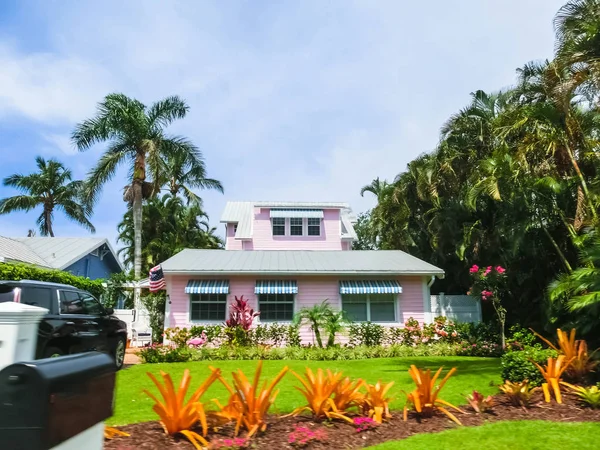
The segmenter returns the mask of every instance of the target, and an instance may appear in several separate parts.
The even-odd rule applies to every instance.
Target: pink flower
[[[484,277],[488,275],[492,270],[492,266],[488,266],[485,270],[483,275]]]
[[[457,336],[457,332],[455,331],[452,332],[452,337],[456,337]]]
[[[500,274],[502,274],[506,271],[503,267],[499,266],[496,267],[496,272]]]
[[[469,270],[470,273],[477,273],[479,271],[479,267],[477,265],[473,265]]]

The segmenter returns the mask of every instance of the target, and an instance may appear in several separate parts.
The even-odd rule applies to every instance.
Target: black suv
[[[114,309],[105,307],[89,293],[68,285],[36,281],[23,280],[21,281],[0,281],[0,303],[10,301],[46,308],[49,312],[40,322],[36,355],[37,359],[91,351],[100,351],[113,355],[117,369],[121,368],[124,361],[127,338],[126,323],[113,316]]]

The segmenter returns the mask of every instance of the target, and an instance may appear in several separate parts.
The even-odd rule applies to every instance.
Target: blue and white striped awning
[[[229,280],[189,280],[187,285],[185,289],[185,293],[192,294],[229,294]]]
[[[270,217],[273,218],[323,218],[324,216],[323,210],[319,209],[270,209]]]
[[[340,281],[340,294],[397,294],[402,293],[402,288],[396,280],[361,280],[357,281],[353,280],[354,281]]]
[[[298,294],[298,289],[297,284],[295,280],[257,280],[255,287],[255,294]]]

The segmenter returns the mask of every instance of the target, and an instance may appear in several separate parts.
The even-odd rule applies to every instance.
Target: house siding
[[[339,293],[339,277],[321,276],[292,276],[283,278],[263,277],[201,277],[179,276],[167,276],[167,291],[171,302],[167,309],[167,319],[164,327],[190,327],[196,323],[190,321],[189,312],[189,295],[185,293],[185,287],[190,279],[229,279],[230,291],[228,298],[228,306],[238,295],[250,300],[251,307],[257,310],[258,306],[257,297],[254,292],[256,280],[263,279],[296,279],[298,286],[295,307],[296,312],[303,307],[310,307],[320,303],[326,299],[336,308],[341,308],[341,297]],[[402,325],[410,316],[422,323],[426,319],[424,309],[425,303],[423,286],[426,281],[424,277],[404,277],[400,276],[395,278],[401,283],[403,291],[397,303],[397,321],[385,325],[392,326]],[[302,343],[313,343],[314,339],[313,332],[307,327],[302,327],[301,332]],[[353,279],[366,279],[362,276]],[[369,277],[370,280],[377,277]],[[390,277],[378,277],[387,279]],[[346,340],[342,337],[341,342]]]
[[[106,257],[102,259],[91,254],[88,254],[63,270],[77,276],[87,277],[91,279],[107,279],[114,273],[120,273],[121,269],[111,255],[106,255]]]
[[[226,250],[242,250],[244,241],[235,238],[235,225],[232,223],[226,223]]]

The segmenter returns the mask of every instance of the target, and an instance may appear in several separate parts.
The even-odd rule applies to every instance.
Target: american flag
[[[149,273],[149,288],[150,292],[154,292],[165,288],[165,283],[164,274],[160,265],[159,265],[152,268]]]

